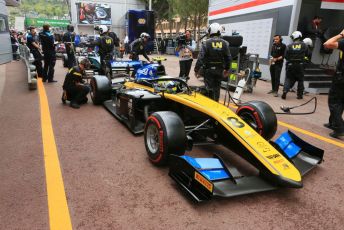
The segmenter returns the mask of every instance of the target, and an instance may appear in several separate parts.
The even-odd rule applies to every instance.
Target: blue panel
[[[185,159],[187,162],[195,168],[200,169],[200,165],[198,165],[194,158],[189,156],[183,155],[185,156],[181,156],[181,158]]]
[[[200,171],[202,175],[206,177],[208,179],[212,181],[216,180],[225,179],[229,179],[231,176],[223,169],[218,169],[214,170],[202,170]]]
[[[298,154],[301,150],[301,148],[294,143],[292,141],[284,150],[284,152],[289,156],[287,157],[292,158]]]
[[[294,143],[288,132],[286,132],[282,134],[281,135],[275,142],[286,154],[289,158],[292,158],[296,156],[301,150],[301,148]]]
[[[223,169],[223,167],[219,159],[215,158],[195,158],[195,161],[200,165],[200,169]]]

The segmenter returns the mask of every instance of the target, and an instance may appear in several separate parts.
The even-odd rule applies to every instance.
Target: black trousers
[[[33,55],[35,60],[34,60],[33,64],[35,65],[37,74],[39,78],[40,77],[43,78],[43,67],[42,63],[43,57],[42,55],[38,50],[34,49],[30,51]]]
[[[90,91],[90,88],[87,86],[81,85],[77,85],[79,86],[71,87],[66,89],[68,101],[69,99],[71,102],[72,103],[83,104],[87,102],[87,95]]]
[[[101,74],[106,75],[107,75],[109,72],[110,76],[112,76],[111,65],[111,63],[110,63],[113,59],[113,58],[112,54],[108,54],[106,55],[100,55],[101,69]]]
[[[280,64],[273,64],[275,65],[271,65],[270,68],[271,81],[272,89],[274,92],[278,92],[280,83],[280,78],[282,67],[282,65]]]
[[[45,52],[44,55],[44,62],[43,77],[43,81],[53,81],[54,75],[54,69],[56,62],[56,53],[54,52],[48,53],[50,52]]]
[[[218,102],[220,95],[221,80],[223,77],[223,69],[207,69],[205,70],[204,81],[207,92],[208,97]]]
[[[184,78],[188,78],[189,76],[190,70],[192,65],[193,59],[189,59],[191,60],[185,60],[179,61],[180,71],[179,77]]]
[[[73,52],[69,52],[68,54],[67,52],[68,62],[67,60],[67,65],[68,69],[69,69],[75,66],[76,64],[76,60],[75,56]]]
[[[344,133],[344,123],[342,115],[343,115],[344,107],[344,76],[335,76],[332,82],[328,98],[328,104],[330,112],[329,122],[331,126],[335,128],[334,131],[338,133]]]
[[[286,77],[283,90],[283,93],[288,93],[291,88],[293,87],[297,80],[298,84],[297,89],[297,94],[298,96],[302,96],[303,95],[304,87],[304,67],[302,63],[288,63],[286,67]]]

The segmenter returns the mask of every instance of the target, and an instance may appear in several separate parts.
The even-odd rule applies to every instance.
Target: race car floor
[[[1,229],[215,229],[341,229],[344,224],[344,169],[344,140],[335,139],[328,136],[330,131],[322,126],[328,119],[327,95],[316,95],[319,103],[315,114],[300,116],[278,115],[279,125],[276,136],[289,129],[308,142],[325,150],[324,162],[305,176],[303,189],[283,189],[226,199],[215,199],[200,204],[196,204],[187,199],[168,175],[168,169],[153,167],[147,158],[142,135],[134,136],[101,106],[95,106],[90,102],[77,110],[61,103],[61,89],[66,70],[62,66],[61,60],[57,62],[55,76],[57,83],[39,83],[39,90],[28,91],[24,64],[19,60],[0,66],[0,225]],[[303,100],[296,100],[296,93],[289,93],[286,102],[267,93],[271,87],[269,82],[259,81],[252,94],[245,93],[242,97],[243,101],[262,100],[271,105],[276,112],[281,105],[291,106],[297,105],[310,99],[313,95],[306,95]],[[255,169],[250,168],[238,157],[226,149],[217,147],[196,147],[189,155],[209,156],[213,151],[224,155],[225,159],[237,163],[249,173]],[[164,62],[168,75],[177,76],[179,72],[178,59],[172,56],[166,56],[168,60]],[[195,79],[191,70],[190,84],[203,85],[202,81]],[[303,112],[312,110],[312,106],[308,105],[296,111]]]

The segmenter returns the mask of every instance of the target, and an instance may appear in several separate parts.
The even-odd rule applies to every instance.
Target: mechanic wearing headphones
[[[100,57],[102,74],[106,74],[110,71],[110,75],[111,73],[110,68],[111,70],[110,61],[114,59],[113,58],[114,42],[113,39],[109,36],[108,35],[108,27],[104,25],[100,25],[100,26],[95,28],[95,30],[99,30],[100,38],[94,42],[92,43],[97,46],[98,46],[98,52]]]
[[[130,45],[129,57],[133,60],[138,61],[139,59],[139,55],[143,55],[147,60],[149,63],[150,61],[150,60],[146,52],[145,48],[147,44],[149,39],[150,39],[150,35],[147,33],[143,32],[142,34],[141,32],[140,38],[137,39],[133,41]]]
[[[52,78],[54,78],[54,69],[56,62],[56,61],[55,40],[53,35],[50,31],[50,25],[48,24],[44,24],[43,27],[43,31],[39,33],[39,36],[44,56],[44,61],[43,78],[43,82],[47,81],[51,83],[54,82],[58,82]]]
[[[41,53],[41,48],[39,44],[39,40],[35,27],[30,27],[29,30],[29,32],[27,36],[27,45],[34,57],[34,61],[33,64],[35,65],[37,73],[37,76],[41,78],[43,77],[43,72],[42,63],[43,57]]]
[[[63,94],[61,99],[62,99],[63,104],[66,104],[66,100],[70,100],[70,105],[71,107],[76,109],[80,108],[80,104],[84,104],[87,103],[88,99],[87,100],[87,95],[90,91],[90,87],[84,84],[83,76],[85,75],[85,70],[90,68],[91,62],[86,58],[80,62],[78,66],[75,66],[70,69],[65,78],[63,85]]]
[[[271,51],[270,68],[272,90],[269,91],[268,94],[272,94],[276,97],[278,97],[278,93],[280,82],[280,78],[281,72],[283,65],[283,61],[286,48],[286,46],[282,41],[282,37],[279,35],[275,35],[273,38],[273,43]]]
[[[309,56],[309,51],[308,47],[302,40],[302,33],[298,31],[294,31],[290,36],[293,41],[293,43],[287,46],[285,57],[287,61],[286,66],[286,77],[283,90],[282,99],[286,99],[286,96],[289,91],[294,85],[296,81],[298,81],[297,94],[297,99],[303,99],[304,83],[304,67],[305,57]]]
[[[329,123],[323,125],[326,127],[335,130],[329,134],[332,137],[336,138],[344,136],[344,122],[342,117],[344,108],[344,30],[342,30],[340,34],[333,37],[328,40],[324,44],[325,48],[330,49],[340,49],[339,60],[337,66],[336,73],[332,81],[331,87],[329,92],[328,103],[330,112]]]
[[[75,26],[69,25],[67,27],[67,32],[64,34],[62,39],[65,45],[68,58],[67,66],[69,69],[76,65],[75,52],[74,42],[75,38],[74,27]]]
[[[203,67],[205,72],[204,77],[205,86],[208,92],[208,97],[218,102],[220,95],[220,90],[221,80],[223,77],[228,75],[229,68],[231,60],[231,56],[228,42],[221,38],[220,37],[223,28],[219,23],[214,23],[209,26],[208,31],[210,37],[202,46],[194,69],[196,77],[201,67]]]

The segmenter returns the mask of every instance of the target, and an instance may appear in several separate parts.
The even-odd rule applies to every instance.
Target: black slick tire
[[[180,155],[184,155],[186,148],[186,137],[185,128],[183,122],[179,116],[175,113],[170,111],[163,111],[161,112],[157,112],[148,117],[145,125],[144,134],[144,140],[146,149],[149,159],[154,165],[159,166],[163,166],[168,164],[168,159],[170,154]]]
[[[250,101],[240,105],[236,112],[239,117],[241,118],[249,125],[254,129],[263,137],[267,140],[270,140],[275,134],[277,130],[277,118],[275,113],[271,107],[267,103],[260,101]]]
[[[109,80],[106,76],[98,75],[92,78],[90,82],[91,88],[91,98],[93,102],[93,104],[98,105],[102,104],[104,101],[112,99],[111,98],[111,83]]]

